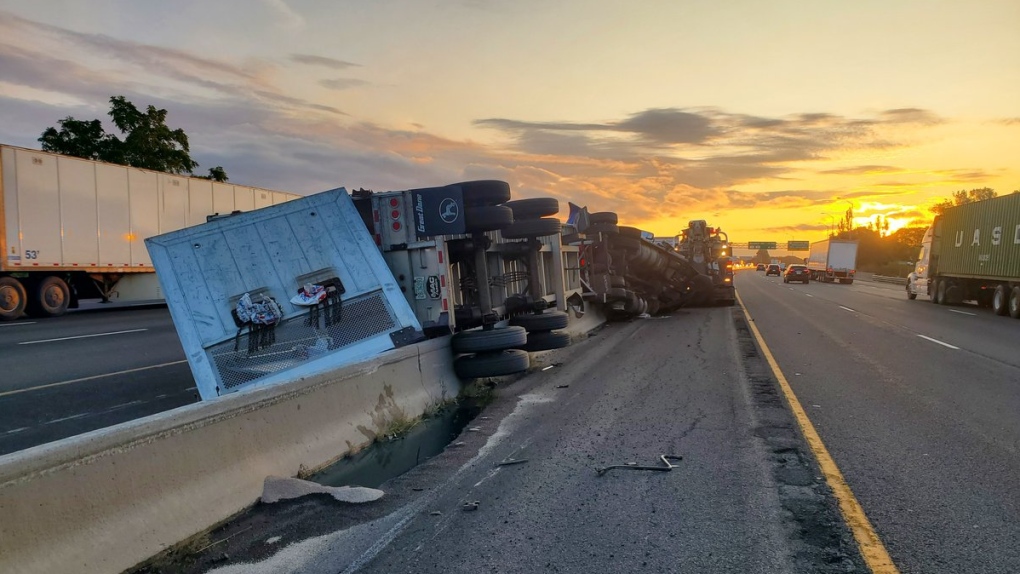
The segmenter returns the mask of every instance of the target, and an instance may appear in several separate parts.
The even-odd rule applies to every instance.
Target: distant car
[[[783,279],[784,283],[789,283],[793,281],[800,281],[806,284],[810,282],[810,273],[808,269],[805,265],[789,265],[786,270]]]
[[[758,271],[765,271],[766,269],[766,265],[764,264],[758,263],[756,269]]]
[[[778,264],[769,264],[766,270],[766,276],[775,275],[780,277],[782,273]]]

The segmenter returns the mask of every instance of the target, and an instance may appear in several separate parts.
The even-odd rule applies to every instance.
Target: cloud
[[[358,64],[336,59],[321,56],[304,54],[292,54],[289,59],[298,63],[310,65],[320,66],[336,70],[341,70],[348,69],[352,67],[361,67]]]
[[[346,78],[338,78],[336,79],[324,79],[317,82],[323,87],[334,90],[344,90],[369,84],[368,82],[360,79]]]
[[[858,166],[818,171],[819,174],[834,175],[868,175],[877,174],[900,173],[905,169],[892,166],[874,165],[862,165]]]

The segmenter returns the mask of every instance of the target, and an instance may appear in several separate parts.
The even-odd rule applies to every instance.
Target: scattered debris
[[[465,502],[462,506],[462,511],[474,511],[478,509],[481,501],[474,501],[472,502]]]
[[[441,516],[442,514],[442,512],[437,510],[430,512],[431,517],[432,516]]]
[[[482,430],[481,427],[470,427],[468,430],[471,432],[479,432]]]
[[[385,493],[380,490],[371,488],[346,486],[338,487],[331,487],[300,479],[269,476],[265,479],[261,502],[266,503],[273,503],[283,500],[291,499],[315,493],[329,494],[338,501],[352,503],[362,503],[375,501],[383,497]]]
[[[524,463],[528,462],[528,459],[520,459],[508,458],[496,464],[496,466],[506,466]]]
[[[419,487],[415,487],[411,489],[414,491],[418,491],[417,492],[423,491],[426,489]]]
[[[550,365],[541,369],[543,372],[551,369],[555,367],[555,365]]]
[[[462,441],[458,441],[458,442],[452,444],[451,446],[456,447],[460,447],[465,446],[466,442]]]
[[[268,538],[265,542],[265,544],[270,544],[268,545],[274,544],[282,540],[282,536],[275,536]]]
[[[570,385],[568,384],[565,384],[561,385],[557,385],[556,388],[559,389],[565,388],[569,388]]]
[[[664,454],[659,457],[662,462],[665,466],[640,466],[633,462],[621,465],[613,465],[602,468],[596,468],[597,475],[601,476],[610,470],[615,469],[625,469],[638,470],[659,471],[668,472],[680,465],[672,464],[670,460],[682,461],[682,456]]]

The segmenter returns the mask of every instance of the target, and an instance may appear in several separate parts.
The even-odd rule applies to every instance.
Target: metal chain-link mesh
[[[316,314],[311,312],[286,319],[273,327],[273,343],[249,354],[245,338],[251,336],[247,331],[241,334],[241,342],[236,351],[234,339],[217,344],[207,349],[222,382],[222,390],[234,390],[238,387],[264,377],[299,365],[307,361],[349,346],[360,341],[392,330],[396,324],[379,290],[353,299],[343,301],[340,310],[330,309],[330,313],[339,318],[327,326],[328,322],[317,317],[314,325],[308,318]],[[322,316],[324,312],[320,309],[316,315]]]

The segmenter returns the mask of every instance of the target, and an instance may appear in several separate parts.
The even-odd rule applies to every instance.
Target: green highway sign
[[[810,249],[808,241],[788,241],[787,246],[787,250],[792,251],[807,251]]]
[[[762,249],[777,249],[777,242],[762,242],[748,241],[748,248],[753,250]]]

